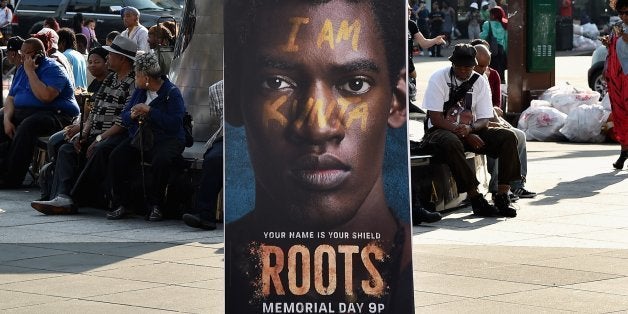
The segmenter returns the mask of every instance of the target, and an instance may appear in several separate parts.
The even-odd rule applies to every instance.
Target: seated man
[[[133,69],[133,65],[138,47],[131,39],[120,36],[114,40],[114,45],[104,47],[109,53],[107,57],[109,67],[112,72],[104,80],[98,92],[94,96],[95,104],[84,124],[80,139],[76,138],[74,142],[63,144],[58,151],[55,171],[50,194],[50,200],[32,201],[31,207],[44,214],[70,214],[76,212],[73,199],[69,196],[75,183],[75,179],[82,168],[77,167],[81,156],[86,156],[90,160],[81,181],[82,195],[98,193],[98,185],[103,179],[109,153],[126,137],[125,129],[119,124],[121,112],[135,89],[135,73]],[[68,129],[69,137],[79,132],[78,128]]]
[[[512,131],[499,127],[489,127],[488,123],[493,114],[490,97],[490,88],[487,79],[472,70],[476,65],[476,50],[469,44],[457,44],[450,59],[453,65],[438,70],[430,77],[422,106],[428,110],[428,130],[423,140],[424,150],[433,155],[435,160],[441,160],[449,166],[459,191],[469,193],[474,214],[481,216],[497,216],[516,217],[516,211],[511,206],[507,193],[510,189],[509,182],[520,178],[520,165],[517,153],[517,138]],[[495,206],[489,204],[477,190],[479,183],[474,172],[467,164],[465,158],[465,151],[471,151],[503,160],[499,164],[498,193],[495,198]]]
[[[79,114],[79,108],[74,96],[73,86],[65,72],[56,61],[45,56],[44,45],[39,39],[29,38],[23,43],[20,51],[23,58],[23,66],[18,68],[6,101],[2,115],[2,126],[4,132],[0,132],[0,143],[9,142],[7,151],[0,152],[0,158],[4,158],[0,166],[0,185],[7,187],[16,187],[20,186],[27,172],[33,153],[35,144],[38,137],[50,135],[72,122],[72,118]]]
[[[491,90],[493,107],[495,111],[494,116],[489,123],[489,126],[498,126],[506,128],[514,132],[517,137],[518,142],[517,149],[521,166],[521,178],[510,182],[511,190],[515,199],[522,198],[532,198],[536,196],[536,193],[526,190],[524,186],[527,173],[527,152],[525,132],[515,128],[502,118],[503,114],[501,102],[501,80],[498,72],[490,67],[491,54],[486,41],[482,39],[477,39],[471,42],[477,52],[476,56],[477,64],[474,70],[479,73],[487,77]],[[491,179],[489,185],[489,190],[495,194],[497,190],[497,179],[498,175],[497,168],[497,160],[488,156],[488,169],[491,174]]]
[[[223,89],[223,82],[222,80],[209,87],[210,111],[210,115],[220,117],[220,127],[207,142],[207,149],[204,155],[202,178],[195,205],[195,210],[189,213],[184,214],[182,218],[187,226],[208,230],[216,229],[215,216],[215,212],[219,193],[222,188],[223,176],[223,110],[224,106]]]

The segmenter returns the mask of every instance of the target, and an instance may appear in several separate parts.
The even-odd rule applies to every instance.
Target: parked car
[[[159,17],[166,16],[171,16],[177,13],[156,4],[150,0],[33,0],[20,0],[16,6],[13,22],[13,34],[27,38],[35,30],[41,29],[44,19],[50,17],[56,18],[61,27],[72,27],[72,21],[75,14],[80,12],[85,19],[92,19],[96,20],[96,34],[99,41],[103,44],[108,33],[115,30],[121,32],[125,28],[122,21],[120,13],[121,9],[126,6],[132,6],[137,8],[140,12],[140,23],[147,27],[149,27],[156,24]]]
[[[602,98],[606,94],[607,90],[607,85],[603,73],[606,60],[608,53],[607,47],[602,45],[595,49],[592,55],[592,61],[591,66],[588,71],[588,83],[590,88],[595,91],[599,92]]]

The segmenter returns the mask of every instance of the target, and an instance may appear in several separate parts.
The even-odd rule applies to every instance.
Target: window
[[[69,12],[93,12],[95,7],[95,0],[71,0],[66,11]]]
[[[23,10],[46,11],[50,11],[55,12],[59,5],[59,1],[47,0],[21,0],[16,8],[18,11]]]

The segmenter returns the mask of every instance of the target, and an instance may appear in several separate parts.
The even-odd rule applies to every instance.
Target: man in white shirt
[[[4,46],[8,40],[12,35],[12,28],[11,23],[13,16],[12,10],[7,6],[7,0],[0,0],[0,31],[2,34],[2,38],[0,40]]]
[[[122,8],[121,13],[123,21],[126,28],[120,35],[131,39],[137,44],[140,50],[145,52],[149,51],[148,34],[148,29],[144,26],[139,23],[140,12],[137,8],[130,6]]]
[[[423,146],[426,152],[448,165],[456,182],[459,191],[467,192],[472,204],[474,214],[481,216],[497,216],[516,217],[516,211],[511,206],[507,193],[510,189],[509,182],[520,178],[520,164],[517,152],[517,138],[512,131],[498,127],[488,127],[489,118],[493,116],[490,87],[485,77],[472,70],[476,64],[476,50],[469,44],[457,44],[450,59],[452,65],[436,71],[429,79],[422,106],[428,111],[428,130],[423,140]],[[479,182],[473,170],[466,164],[465,151],[471,151],[503,160],[499,164],[498,193],[495,198],[494,205],[490,205],[478,191]]]

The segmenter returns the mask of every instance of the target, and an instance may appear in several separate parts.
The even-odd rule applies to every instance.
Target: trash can
[[[556,20],[556,51],[571,50],[573,49],[573,19],[570,17],[566,17],[558,16]]]

